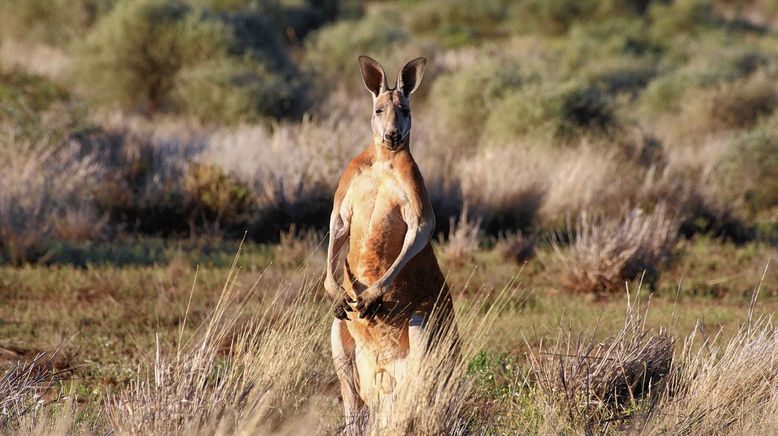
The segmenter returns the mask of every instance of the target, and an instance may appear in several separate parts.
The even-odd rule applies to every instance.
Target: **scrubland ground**
[[[3,417],[8,431],[149,432],[153,431],[294,432],[302,428],[324,434],[343,431],[338,387],[329,353],[328,332],[332,317],[321,287],[324,253],[317,237],[287,238],[283,246],[246,245],[232,272],[229,244],[208,242],[171,244],[160,241],[134,241],[112,248],[113,259],[131,258],[126,265],[1,267],[0,282],[5,298],[0,310],[3,364],[39,359],[26,375],[43,374]],[[773,408],[775,391],[776,333],[770,318],[778,306],[775,269],[765,268],[776,249],[760,244],[737,246],[701,237],[687,243],[684,260],[665,272],[652,290],[635,280],[619,293],[601,297],[565,292],[555,284],[560,272],[538,260],[551,246],[538,247],[539,256],[519,264],[496,249],[478,249],[466,265],[443,264],[455,296],[459,323],[469,347],[458,379],[441,388],[462,396],[436,395],[429,407],[459,406],[458,416],[435,415],[434,424],[417,422],[425,409],[403,410],[402,431],[469,431],[504,434],[520,431],[542,432],[598,430],[619,431],[663,423],[669,432],[683,432],[684,427],[720,432],[755,424],[755,411],[742,409],[748,401]],[[720,365],[726,344],[739,341],[743,359],[752,359],[750,352],[766,353],[767,362],[735,362],[745,369],[766,364],[753,379],[739,380],[737,373],[717,374],[733,393],[731,399],[698,399],[700,410],[685,409],[668,424],[664,409],[685,398],[668,387],[671,380],[691,384],[688,365]],[[580,360],[590,367],[613,358],[621,364],[637,355],[667,361],[654,373],[628,368],[648,378],[632,386],[639,398],[620,398],[617,406],[604,401],[609,392],[570,387],[570,398],[540,398],[540,389],[566,390],[561,386],[608,375],[581,374]],[[155,265],[140,264],[125,253],[157,245]],[[626,328],[613,351],[595,351],[589,348],[609,340]],[[752,383],[766,383],[764,399],[750,399]],[[251,401],[230,397],[228,390],[238,388],[238,378]],[[775,429],[774,416],[766,415],[759,428]],[[651,340],[673,340],[667,349],[652,347]],[[705,403],[730,409],[722,419]],[[658,391],[656,399],[636,392],[649,386]],[[753,329],[765,336],[752,344]],[[610,374],[610,383],[618,385],[620,374]],[[387,428],[371,422],[368,432]],[[169,414],[180,408],[188,409],[176,417]],[[188,405],[196,396],[202,405]],[[86,253],[98,247],[78,247]],[[571,372],[555,373],[557,366]]]
[[[778,424],[778,334],[771,318],[778,303],[776,260],[778,225],[778,11],[775,1],[639,0],[429,0],[425,1],[297,0],[7,0],[0,3],[0,431],[11,433],[202,433],[337,432],[445,434],[591,433],[771,434]],[[430,65],[413,102],[412,150],[423,174],[437,218],[436,249],[455,296],[464,344],[458,358],[439,348],[401,391],[394,410],[344,427],[327,337],[331,316],[321,290],[322,246],[336,182],[347,161],[369,143],[369,97],[361,84],[355,58],[364,53],[380,59],[392,79],[403,61],[424,54]],[[244,239],[243,251],[232,269],[236,246]]]

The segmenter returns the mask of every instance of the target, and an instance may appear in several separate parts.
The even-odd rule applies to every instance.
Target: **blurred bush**
[[[430,97],[438,115],[446,126],[446,137],[453,144],[457,144],[470,148],[476,147],[484,127],[493,109],[505,95],[519,88],[523,81],[517,65],[495,61],[475,62],[476,63],[459,71],[441,76],[434,82]]]
[[[567,218],[586,210],[606,218],[620,215],[623,208],[650,207],[662,200],[681,214],[684,235],[705,232],[741,241],[754,237],[759,221],[775,222],[775,153],[778,62],[778,40],[767,25],[776,13],[770,2],[711,2],[699,0],[488,0],[482,1],[240,0],[4,0],[0,8],[0,131],[5,137],[4,152],[33,149],[41,172],[49,175],[54,167],[77,170],[87,156],[99,169],[78,208],[40,208],[29,198],[21,216],[53,216],[57,223],[29,218],[41,228],[40,239],[79,240],[132,232],[179,236],[217,229],[225,236],[275,241],[294,224],[301,229],[326,226],[334,186],[346,161],[367,144],[366,97],[355,59],[364,52],[383,61],[391,85],[402,62],[421,54],[431,61],[421,89],[414,99],[414,154],[423,169],[440,230],[473,245],[479,234],[452,227],[467,203],[469,219],[491,236],[510,229],[537,232],[562,228]],[[19,243],[16,259],[44,257],[48,244]],[[27,190],[56,206],[58,194],[30,184]],[[58,68],[34,68],[49,60],[37,53],[56,53]],[[23,241],[28,240],[23,219],[10,219]],[[8,161],[0,169],[9,175],[19,173]],[[98,104],[88,105],[78,99],[88,97]],[[62,152],[73,143],[79,152]],[[44,46],[49,52],[25,51]]]
[[[771,114],[778,106],[778,87],[773,79],[760,75],[755,77],[700,90],[693,90],[688,93],[681,104],[680,123],[685,134],[695,137],[700,137],[727,130],[749,128],[755,124],[763,117]]]
[[[432,37],[444,46],[450,47],[478,43],[504,34],[503,23],[507,15],[507,6],[512,3],[508,0],[486,0],[475,2],[464,0],[435,0],[420,2],[409,16],[408,28],[416,35]]]
[[[82,37],[97,18],[108,11],[117,0],[3,0],[0,4],[0,38],[5,37],[60,46],[65,46],[76,38]]]
[[[352,19],[342,20],[322,28],[311,35],[306,43],[305,65],[320,75],[322,84],[328,87],[345,86],[351,89],[362,86],[357,67],[357,57],[362,54],[367,54],[384,62],[386,68],[390,66],[387,59],[396,47],[408,40],[409,36],[403,27],[397,24],[402,22],[401,16],[392,8],[372,12],[360,19]],[[394,84],[394,77],[387,77],[389,84]],[[393,72],[386,71],[390,76]],[[344,83],[344,78],[349,80]]]
[[[565,143],[577,139],[583,135],[608,133],[616,127],[616,117],[613,111],[610,96],[601,89],[585,83],[568,82],[563,84],[531,85],[511,93],[498,103],[490,113],[486,123],[486,135],[489,140],[504,142],[516,137],[531,135],[548,141]]]
[[[60,85],[44,78],[16,70],[4,72],[0,70],[0,130],[18,140],[33,142],[57,143],[66,139],[71,132],[87,127],[85,108],[75,100],[67,89]]]
[[[715,25],[720,19],[715,15],[713,2],[706,0],[676,0],[671,2],[654,2],[650,7],[649,14],[652,21],[652,32],[656,38],[664,40],[669,37],[680,34],[688,35],[710,26]]]
[[[283,49],[283,43],[265,15],[253,10],[242,10],[238,12],[215,12],[195,7],[178,0],[120,0],[114,9],[97,23],[79,52],[75,79],[88,94],[104,104],[115,105],[149,114],[159,111],[170,111],[193,115],[212,122],[232,122],[257,119],[268,116],[299,116],[306,106],[305,84]]]
[[[202,226],[218,232],[224,222],[234,224],[247,221],[246,214],[250,213],[252,206],[252,194],[248,188],[233,176],[224,173],[222,169],[217,166],[191,163],[185,175],[183,182],[183,188],[190,217],[190,226],[194,229],[198,221],[202,221]]]
[[[597,2],[593,0],[524,0],[515,4],[513,12],[515,22],[514,26],[521,31],[527,31],[540,33],[548,35],[563,35],[575,23],[583,21],[597,9]]]
[[[81,213],[76,223],[76,214],[90,206],[92,182],[101,175],[102,169],[91,156],[84,156],[76,143],[61,148],[45,142],[33,143],[16,141],[12,135],[4,134],[0,138],[0,259],[16,264],[45,260],[52,242],[59,235],[75,239],[82,237],[93,238],[99,236],[101,226],[97,216]],[[88,234],[75,230],[76,226],[90,229]]]
[[[716,180],[727,197],[744,205],[751,216],[756,215],[761,211],[775,210],[778,205],[778,116],[772,116],[759,124],[754,130],[743,133],[734,138],[721,158],[716,171]]]
[[[202,6],[218,12],[229,12],[233,13],[250,11],[269,17],[271,22],[278,32],[291,42],[302,41],[311,32],[337,18],[358,16],[360,12],[360,1],[354,0],[190,0],[193,4]]]

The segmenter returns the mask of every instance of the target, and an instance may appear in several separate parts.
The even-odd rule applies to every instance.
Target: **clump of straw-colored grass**
[[[633,209],[614,219],[594,218],[586,214],[581,215],[573,230],[569,231],[567,237],[570,241],[569,247],[563,247],[559,242],[560,237],[552,241],[553,255],[549,263],[560,271],[560,282],[564,288],[576,293],[603,294],[615,293],[623,291],[625,282],[644,276],[648,284],[655,283],[661,268],[670,260],[678,238],[679,218],[663,204],[659,203],[650,214],[640,209]]]

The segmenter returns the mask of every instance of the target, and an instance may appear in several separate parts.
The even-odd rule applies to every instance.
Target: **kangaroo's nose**
[[[386,140],[391,143],[397,143],[400,141],[401,137],[400,132],[397,130],[390,130],[385,133],[385,140]]]

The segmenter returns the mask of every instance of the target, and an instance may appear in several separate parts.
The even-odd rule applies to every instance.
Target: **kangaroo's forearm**
[[[326,276],[328,280],[334,280],[334,275],[337,268],[338,256],[349,235],[349,226],[340,216],[333,214],[330,225],[330,233],[327,256],[326,269]]]
[[[417,224],[415,223],[408,226],[402,249],[393,263],[380,279],[374,285],[384,291],[393,283],[397,276],[412,258],[416,256],[429,242],[431,238],[434,225],[430,221],[426,221]]]

